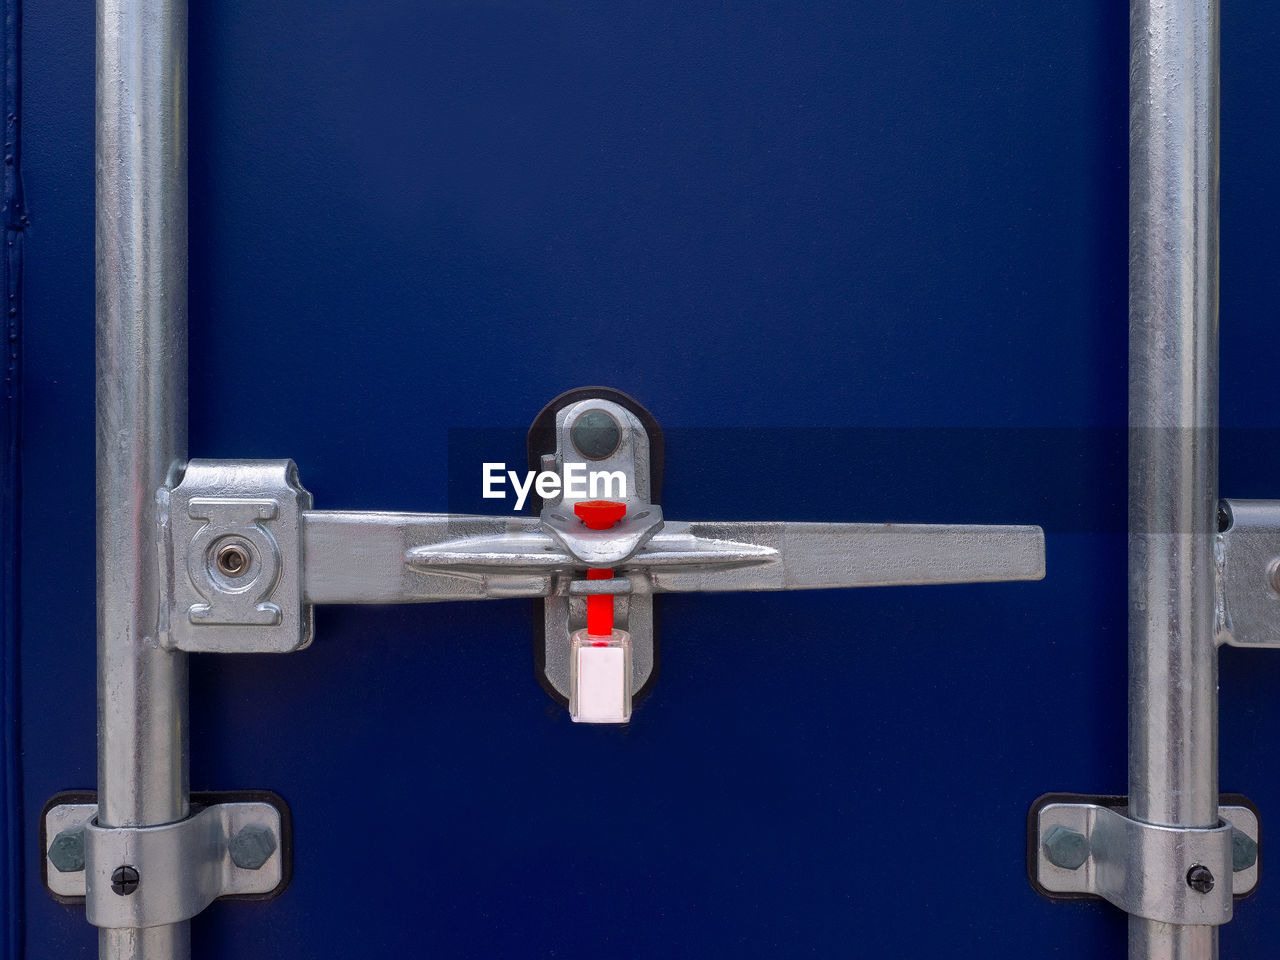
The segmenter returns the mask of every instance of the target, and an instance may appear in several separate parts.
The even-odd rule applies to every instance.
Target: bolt
[[[251,824],[244,827],[235,834],[228,843],[229,853],[234,864],[239,868],[251,870],[260,869],[268,860],[276,849],[276,841],[274,833],[265,826]]]
[[[1194,865],[1189,870],[1186,877],[1188,886],[1197,892],[1203,894],[1208,894],[1214,887],[1215,881],[1211,871],[1203,865]]]
[[[84,833],[83,827],[75,827],[63,830],[55,836],[48,850],[48,858],[57,871],[64,873],[83,871],[85,864]]]
[[[1088,839],[1081,833],[1061,825],[1054,825],[1044,836],[1043,843],[1048,860],[1054,865],[1069,870],[1076,870],[1085,863],[1090,853]]]
[[[1251,868],[1257,863],[1258,855],[1258,844],[1254,839],[1237,829],[1232,830],[1232,864],[1233,872],[1238,872]]]
[[[598,409],[586,410],[575,421],[570,432],[570,438],[575,448],[586,458],[592,460],[602,460],[610,456],[618,448],[621,438],[621,430],[616,420],[608,412]]]
[[[216,553],[216,563],[219,571],[227,577],[234,578],[241,576],[249,569],[250,559],[244,547],[236,542],[223,545]]]
[[[126,865],[116,868],[111,875],[111,887],[114,893],[121,896],[131,895],[138,887],[140,880],[139,874],[135,867]]]

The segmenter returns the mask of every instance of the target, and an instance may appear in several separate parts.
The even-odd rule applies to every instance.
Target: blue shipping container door
[[[1044,582],[659,597],[662,673],[627,727],[577,726],[538,684],[531,650],[536,600],[317,609],[315,644],[292,655],[191,657],[191,789],[271,789],[289,801],[296,839],[292,885],[273,903],[216,903],[193,922],[193,957],[901,957],[1024,958],[1124,956],[1125,915],[1105,904],[1048,902],[1029,886],[1025,858],[1027,808],[1043,792],[1126,790],[1127,12],[1113,3],[559,3],[249,3],[192,4],[190,28],[190,452],[198,458],[293,458],[319,509],[495,512],[512,506],[480,497],[483,461],[525,469],[525,429],[549,399],[586,383],[613,386],[645,404],[665,430],[664,511],[675,519],[1037,523],[1047,532]],[[95,787],[93,19],[91,4],[44,0],[23,10],[24,347],[20,660],[22,920],[27,960],[96,957],[97,931],[42,888],[36,824],[56,791]],[[1280,8],[1232,4],[1223,22],[1222,493],[1234,497],[1280,497],[1278,281],[1280,131],[1272,103]],[[1221,785],[1280,818],[1280,655],[1228,649],[1221,654]],[[1221,934],[1225,958],[1271,958],[1280,939],[1280,894],[1264,883]]]

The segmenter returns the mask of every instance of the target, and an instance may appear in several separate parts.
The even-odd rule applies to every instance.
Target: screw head
[[[1230,530],[1233,523],[1233,515],[1229,505],[1224,499],[1219,502],[1217,513],[1217,528],[1219,533],[1224,533]]]
[[[50,845],[48,852],[49,860],[57,871],[64,873],[83,871],[85,864],[84,831],[82,826],[63,830],[56,835]]]
[[[233,836],[228,843],[228,850],[234,864],[241,869],[257,870],[264,866],[277,847],[275,834],[265,826],[252,824],[244,827]]]
[[[1199,893],[1207,894],[1214,888],[1215,882],[1213,875],[1207,867],[1198,864],[1191,867],[1187,873],[1186,880],[1189,887]]]
[[[1062,825],[1055,825],[1044,834],[1043,844],[1047,858],[1052,864],[1061,868],[1072,870],[1080,868],[1088,859],[1090,852],[1088,840],[1083,834]]]
[[[116,895],[126,896],[130,895],[136,891],[140,881],[139,873],[135,867],[126,865],[115,869],[111,876],[111,888]]]
[[[222,545],[216,552],[215,562],[220,573],[229,578],[237,578],[243,575],[248,571],[251,561],[248,553],[244,546],[236,541]]]
[[[575,420],[570,431],[570,438],[573,445],[582,456],[590,460],[602,460],[613,454],[620,444],[621,436],[621,429],[614,417],[604,410],[592,409],[584,412]]]

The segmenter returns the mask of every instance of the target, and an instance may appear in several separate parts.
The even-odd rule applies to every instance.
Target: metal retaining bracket
[[[312,505],[311,495],[301,487],[293,461],[194,461],[189,462],[176,489],[159,491],[164,599],[161,605],[160,646],[190,652],[288,652],[308,647],[315,629],[312,608],[302,602],[302,513]]]
[[[1131,915],[1172,924],[1217,926],[1232,919],[1233,899],[1250,895],[1258,884],[1259,815],[1246,798],[1223,795],[1217,827],[1193,828],[1152,825],[1128,818],[1127,798],[1048,793],[1033,804],[1028,823],[1028,874],[1038,892],[1055,899],[1103,898]]]
[[[262,792],[194,794],[191,816],[162,826],[107,828],[96,823],[97,799],[91,791],[56,795],[46,807],[41,822],[45,885],[54,897],[65,902],[85,902],[87,922],[99,927],[115,928],[160,926],[190,919],[217,899],[270,899],[282,892],[290,877],[291,845],[289,810],[280,797]],[[224,799],[249,796],[257,799]]]
[[[1223,499],[1219,505],[1218,522],[1219,532],[1215,538],[1214,557],[1217,577],[1216,640],[1232,646],[1262,648],[1280,648],[1280,500],[1245,500]]]

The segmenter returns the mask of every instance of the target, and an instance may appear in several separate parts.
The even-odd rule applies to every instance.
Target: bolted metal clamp
[[[1049,794],[1036,801],[1029,818],[1028,871],[1034,887],[1044,895],[1056,899],[1103,898],[1131,915],[1173,924],[1220,925],[1231,920],[1234,898],[1249,895],[1257,885],[1259,823],[1256,811],[1242,798],[1224,798],[1217,826],[1205,828],[1174,827],[1150,824],[1128,818],[1125,798]]]
[[[289,879],[289,813],[281,798],[260,792],[251,794],[194,794],[192,815],[172,824],[146,827],[103,827],[96,822],[97,806],[92,794],[65,794],[54,798],[44,811],[41,824],[46,886],[56,898],[70,902],[84,901],[88,921],[95,926],[113,928],[156,926],[179,922],[195,916],[216,899],[268,899],[280,893]],[[261,799],[225,799],[240,796]]]

